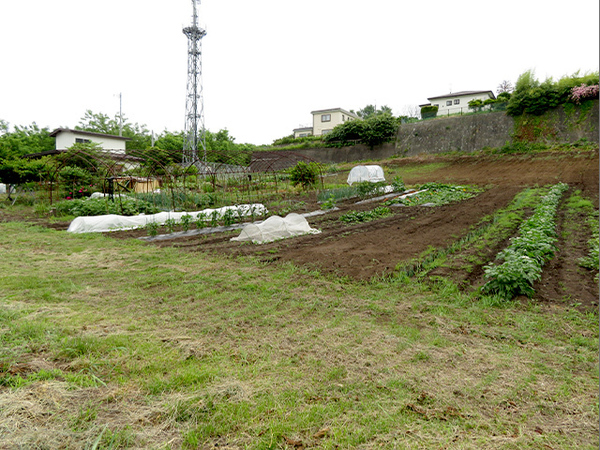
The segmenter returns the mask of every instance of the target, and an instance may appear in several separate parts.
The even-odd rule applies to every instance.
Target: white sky
[[[471,0],[201,0],[199,24],[208,30],[203,44],[203,72],[206,127],[213,132],[226,127],[238,143],[270,144],[273,140],[291,134],[294,128],[311,124],[313,110],[338,107],[357,110],[368,104],[389,105],[396,116],[402,114],[406,106],[427,103],[427,97],[465,90],[494,90],[503,79],[514,82],[522,72],[533,68],[539,79],[599,69],[599,0],[515,0],[493,1]],[[0,118],[13,125],[28,125],[34,121],[42,127],[75,127],[87,109],[112,116],[119,111],[119,92],[123,97],[123,112],[130,122],[145,124],[154,132],[183,130],[187,73],[187,40],[181,29],[191,23],[192,0],[0,0]]]

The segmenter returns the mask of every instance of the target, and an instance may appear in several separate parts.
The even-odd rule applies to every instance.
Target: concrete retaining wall
[[[420,154],[433,154],[451,152],[463,152],[467,153],[479,150],[485,147],[500,147],[516,139],[520,141],[549,143],[553,144],[572,143],[582,139],[599,143],[599,102],[595,99],[591,109],[567,108],[559,107],[540,116],[521,116],[514,119],[503,112],[484,113],[472,115],[444,117],[400,126],[395,142],[373,148],[363,145],[339,148],[318,148],[294,150],[294,153],[322,163],[339,163],[356,161],[385,159],[394,156],[414,156]]]

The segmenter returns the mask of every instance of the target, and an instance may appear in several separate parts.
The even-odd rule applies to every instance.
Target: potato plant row
[[[542,268],[546,262],[552,259],[556,250],[555,242],[557,241],[556,225],[555,221],[557,208],[563,194],[568,188],[568,184],[559,183],[551,187],[550,191],[542,198],[533,215],[520,226],[518,236],[511,239],[510,245],[498,254],[497,259],[505,261],[498,265],[491,263],[484,268],[487,282],[482,288],[483,293],[499,295],[503,299],[509,300],[520,294],[530,296],[534,294],[533,283],[541,278]]]

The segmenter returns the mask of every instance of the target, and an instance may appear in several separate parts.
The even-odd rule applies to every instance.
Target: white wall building
[[[99,133],[76,130],[72,130],[67,128],[56,128],[50,135],[51,137],[55,137],[55,150],[65,150],[77,143],[97,143],[102,149],[114,154],[125,154],[126,146],[126,141],[130,140],[130,138]]]
[[[332,131],[335,126],[343,123],[349,120],[354,120],[360,118],[355,114],[340,108],[335,108],[331,109],[328,109],[312,111],[311,113],[313,117],[313,127],[304,127],[293,129],[295,138],[313,135],[318,136],[324,135]]]
[[[316,136],[327,134],[332,131],[335,126],[343,123],[349,120],[354,120],[360,118],[355,114],[340,108],[335,108],[333,109],[319,110],[310,112],[313,116],[313,134]]]
[[[485,91],[462,91],[428,98],[430,105],[438,106],[439,107],[437,115],[439,116],[443,115],[465,113],[469,112],[468,102],[479,99],[483,101],[496,98],[493,92],[489,90]],[[423,107],[427,105],[419,105]]]

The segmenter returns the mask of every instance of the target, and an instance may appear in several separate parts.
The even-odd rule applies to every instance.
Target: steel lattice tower
[[[183,156],[183,161],[184,165],[192,164],[197,162],[199,157],[199,150],[203,152],[204,161],[206,161],[206,149],[204,119],[203,90],[202,83],[202,62],[201,39],[206,35],[206,31],[198,26],[198,8],[201,0],[192,0],[193,10],[192,25],[188,27],[183,28],[183,32],[188,39],[188,72],[186,102],[186,115],[184,133]]]

